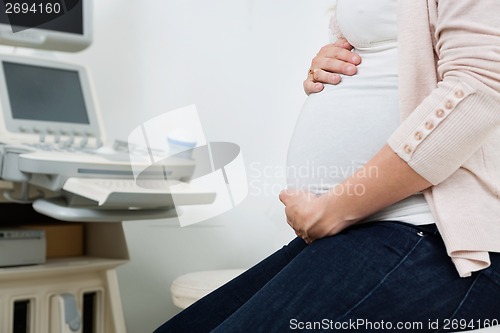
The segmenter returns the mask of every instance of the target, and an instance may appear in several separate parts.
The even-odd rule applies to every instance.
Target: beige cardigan
[[[500,18],[500,0],[398,0],[400,101],[402,123],[387,142],[391,148],[418,173],[434,185],[424,193],[432,211],[448,252],[461,277],[470,276],[472,272],[488,267],[490,263],[488,252],[500,252]]]

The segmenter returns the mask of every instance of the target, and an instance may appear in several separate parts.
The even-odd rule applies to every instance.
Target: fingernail
[[[346,68],[346,72],[349,74],[354,74],[356,70],[355,66],[351,65]]]
[[[352,61],[354,62],[358,62],[360,60],[359,57],[360,56],[355,55],[352,57]]]

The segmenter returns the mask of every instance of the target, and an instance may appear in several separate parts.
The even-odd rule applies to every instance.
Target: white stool
[[[186,308],[190,305],[224,284],[228,282],[245,271],[245,269],[225,269],[223,270],[218,270],[202,271],[184,274],[176,278],[172,283],[170,288],[174,305],[182,309]]]

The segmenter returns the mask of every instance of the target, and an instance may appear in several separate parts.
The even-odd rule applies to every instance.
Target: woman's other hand
[[[351,51],[354,47],[348,43],[346,39],[338,39],[335,43],[324,45],[313,59],[312,58],[310,69],[307,77],[303,84],[304,90],[307,95],[318,92],[324,89],[324,84],[330,84],[337,85],[341,80],[341,76],[338,74],[350,75],[348,76],[354,75],[357,71],[356,66],[361,63],[361,57],[357,54]]]
[[[317,239],[334,235],[351,225],[381,210],[414,194],[434,186],[414,170],[387,145],[384,145],[382,149],[363,166],[342,182],[336,185],[322,195],[317,196],[313,193],[300,190],[287,189],[280,193],[279,198],[284,205],[287,222],[295,231],[298,236],[304,239],[307,243],[311,243]]]
[[[336,234],[351,224],[341,217],[339,210],[333,208],[332,195],[328,194],[324,194],[320,196],[310,192],[299,190],[285,190],[280,193],[279,198],[285,206],[285,211],[287,222],[294,230],[296,235],[301,238],[307,243],[310,244],[318,239]]]

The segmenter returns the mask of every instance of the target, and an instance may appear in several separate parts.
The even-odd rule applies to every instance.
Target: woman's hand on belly
[[[330,202],[328,194],[319,196],[311,192],[300,190],[285,190],[280,193],[279,197],[281,201],[285,206],[285,211],[287,222],[294,230],[296,235],[309,244],[318,239],[336,234],[351,224],[346,220],[342,219],[340,215],[336,215],[334,210]]]
[[[319,92],[324,89],[324,84],[338,84],[341,80],[340,74],[352,76],[357,72],[356,66],[361,63],[361,57],[357,54],[351,51],[353,47],[348,43],[346,39],[338,39],[335,43],[324,45],[313,59],[312,58],[310,69],[307,77],[303,84],[304,90],[307,95]]]
[[[304,239],[308,244],[320,238],[337,234],[347,227],[385,208],[433,185],[417,173],[386,144],[382,149],[362,167],[342,182],[320,196],[300,190],[286,190],[281,192],[279,197],[285,206],[287,222],[295,231],[298,236]]]

